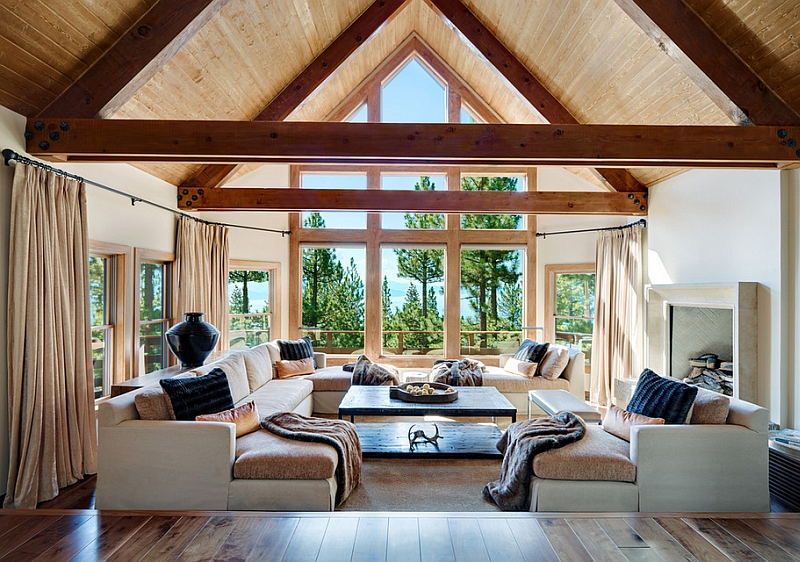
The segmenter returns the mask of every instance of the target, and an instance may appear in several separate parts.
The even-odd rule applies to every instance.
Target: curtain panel
[[[597,237],[596,258],[596,305],[592,347],[590,395],[590,402],[607,407],[611,402],[614,379],[632,377],[637,315],[637,291],[640,263],[641,225],[619,230],[599,232]]]
[[[176,262],[178,289],[177,307],[180,321],[186,312],[204,312],[204,320],[215,326],[221,332],[216,349],[227,349],[229,345],[229,314],[228,291],[229,255],[228,228],[220,225],[202,223],[191,218],[181,217],[178,225]]]
[[[9,475],[4,506],[31,510],[37,503],[57,497],[59,489],[97,472],[97,446],[90,327],[88,247],[85,184],[48,171],[17,163],[13,182],[9,261],[8,336],[8,374],[10,445]]]

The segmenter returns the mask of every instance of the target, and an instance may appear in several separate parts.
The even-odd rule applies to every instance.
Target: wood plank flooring
[[[105,560],[124,561],[318,561],[386,562],[431,561],[632,561],[800,561],[800,514],[784,514],[699,516],[691,514],[649,515],[643,514],[534,514],[274,513],[226,512],[102,512],[91,510],[5,510],[0,515],[0,560],[85,561]]]

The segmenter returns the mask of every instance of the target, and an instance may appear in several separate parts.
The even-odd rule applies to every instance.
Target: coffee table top
[[[458,387],[458,397],[455,401],[446,403],[423,403],[407,402],[389,397],[389,386],[370,386],[352,385],[339,405],[339,416],[368,415],[409,416],[432,415],[459,416],[498,416],[516,418],[516,408],[493,386],[478,387]]]

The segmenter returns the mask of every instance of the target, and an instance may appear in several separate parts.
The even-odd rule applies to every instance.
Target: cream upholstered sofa
[[[98,463],[96,508],[103,509],[327,511],[333,509],[335,500],[337,456],[332,446],[316,443],[302,443],[281,438],[262,429],[236,438],[234,423],[179,421],[169,418],[160,385],[156,384],[103,401],[98,408]],[[272,362],[267,347],[263,345],[244,352],[236,352],[182,376],[202,375],[219,366],[225,370],[235,405],[255,401],[260,417],[274,413],[289,411],[312,415],[314,382],[300,378],[277,380],[273,378]]]
[[[587,425],[587,432],[581,440],[558,449],[541,453],[533,459],[534,477],[530,492],[530,511],[584,512],[766,512],[770,510],[768,484],[768,411],[751,403],[731,398],[726,424],[646,425],[631,427],[630,443],[605,431],[602,426]]]

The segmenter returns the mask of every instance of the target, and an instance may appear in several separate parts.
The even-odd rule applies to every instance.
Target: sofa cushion
[[[559,448],[537,454],[533,461],[533,470],[536,477],[563,480],[583,480],[635,482],[636,468],[629,456],[629,443],[604,431],[602,427],[594,425],[587,425],[585,434],[582,439]]]
[[[291,412],[313,392],[313,385],[311,381],[298,378],[273,379],[252,394],[247,400],[255,401],[261,418],[279,412]]]
[[[680,381],[660,376],[649,369],[644,369],[638,380],[633,394],[626,408],[630,412],[656,418],[664,418],[666,424],[683,424],[688,421],[698,388]]]
[[[301,376],[304,379],[312,382],[314,392],[323,391],[347,391],[350,387],[352,383],[352,373],[346,371],[340,366],[335,366],[316,370],[313,374]]]
[[[521,375],[531,379],[535,375],[539,365],[538,363],[521,361],[514,357],[510,357],[506,362],[504,366],[505,370],[513,374]]]
[[[626,441],[630,442],[630,433],[631,427],[638,425],[663,425],[666,421],[662,418],[653,418],[639,414],[632,413],[611,405],[608,410],[603,420],[602,426],[604,430]]]
[[[294,441],[277,436],[263,429],[260,429],[236,439],[236,458],[233,469],[233,478],[246,479],[325,479],[333,477],[338,463],[336,450],[328,445],[320,443]]]
[[[226,373],[220,369],[215,368],[205,375],[182,379],[174,378],[163,379],[159,381],[168,398],[168,405],[175,419],[187,421],[193,420],[199,415],[219,412],[234,407]]]
[[[202,422],[223,422],[236,424],[236,437],[242,436],[257,430],[260,428],[260,420],[257,408],[255,402],[251,401],[235,408],[212,414],[208,414],[196,416],[195,420]]]
[[[569,361],[569,349],[563,346],[554,344],[549,346],[548,350],[539,366],[538,374],[544,378],[550,380],[554,380],[560,377],[564,371]]]
[[[280,360],[276,363],[277,375],[278,378],[287,378],[302,375],[314,373],[314,362],[312,358],[303,358],[305,359],[293,360]]]
[[[514,358],[524,362],[539,363],[541,362],[545,355],[549,346],[549,343],[538,343],[529,339],[525,339],[514,354]]]
[[[227,375],[231,393],[234,403],[241,400],[251,393],[243,354],[239,352],[234,352],[223,359],[204,365],[193,370],[196,376],[201,376],[209,373],[212,369],[219,368]]]
[[[560,389],[569,391],[570,387],[569,379],[559,378],[555,380],[548,380],[540,376],[535,376],[531,378],[525,377],[521,375],[511,373],[499,367],[490,366],[484,367],[483,380],[483,386],[494,386],[502,393],[526,393],[530,390],[553,390]]]
[[[280,350],[280,359],[285,360],[297,360],[314,357],[313,347],[309,336],[304,336],[298,340],[277,340],[277,343]],[[313,365],[316,369],[316,364]]]
[[[702,388],[698,388],[698,392],[693,405],[690,424],[726,424],[729,411],[730,399],[726,396],[719,393],[708,390]]]
[[[254,391],[273,378],[273,369],[270,350],[267,343],[254,347],[241,353],[244,361],[250,393]]]

